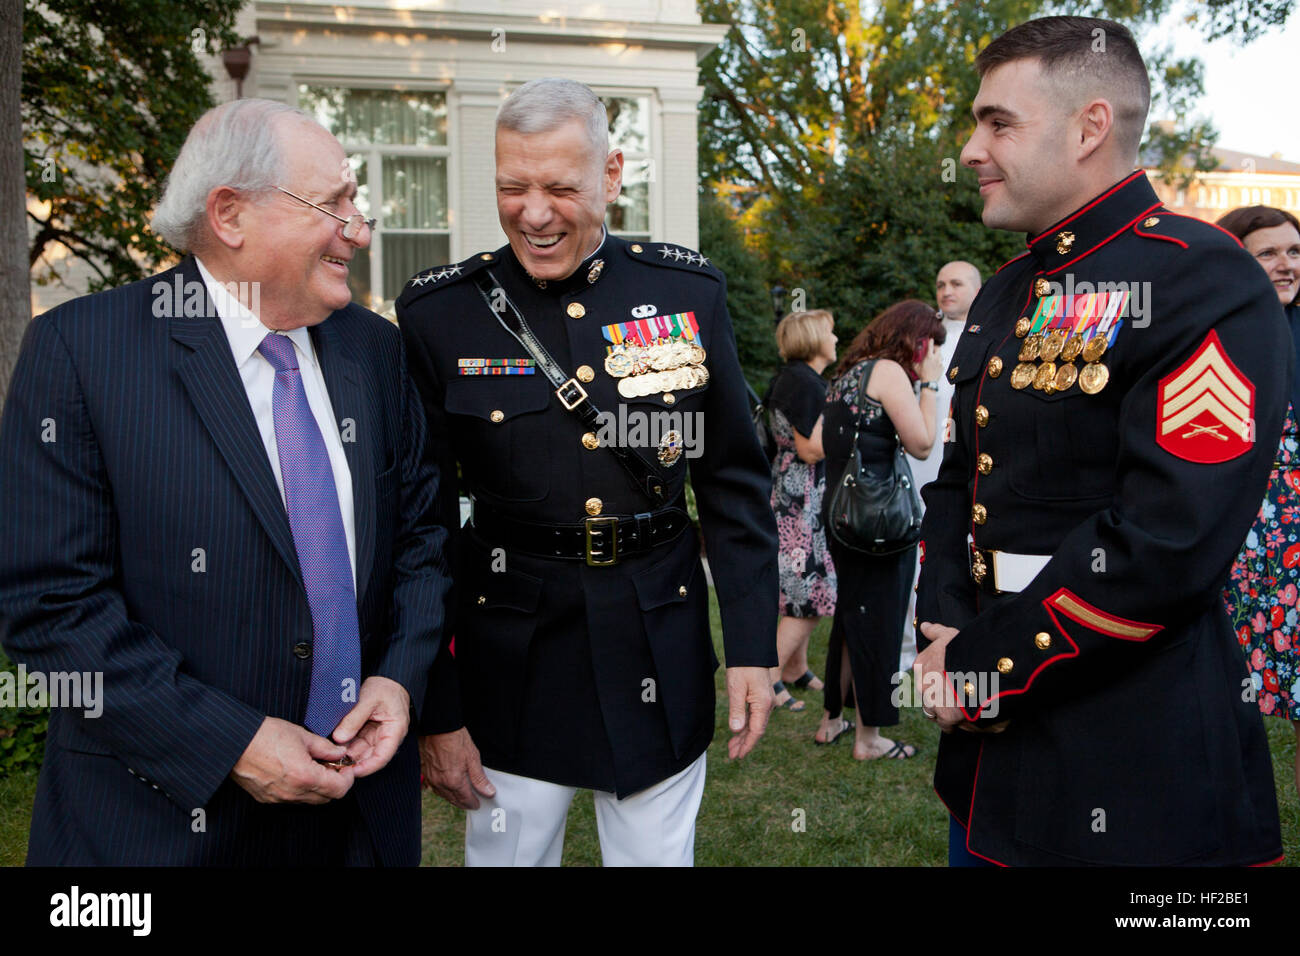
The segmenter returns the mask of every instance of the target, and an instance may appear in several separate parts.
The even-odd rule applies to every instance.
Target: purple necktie
[[[273,417],[288,516],[310,609],[314,634],[311,682],[305,726],[316,734],[328,737],[355,702],[360,677],[360,638],[355,594],[345,532],[329,457],[316,420],[307,400],[292,339],[270,332],[258,348],[275,369]]]

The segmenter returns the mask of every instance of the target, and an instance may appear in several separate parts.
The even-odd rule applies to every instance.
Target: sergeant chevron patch
[[[1216,332],[1211,330],[1200,348],[1182,365],[1159,381],[1159,405],[1156,441],[1171,454],[1188,461],[1209,464],[1225,462],[1243,454],[1252,446],[1254,421],[1254,385],[1230,360]]]

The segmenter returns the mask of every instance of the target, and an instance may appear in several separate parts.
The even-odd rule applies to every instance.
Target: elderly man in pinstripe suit
[[[308,116],[272,101],[241,100],[211,110],[191,131],[154,218],[155,230],[191,256],[160,276],[68,303],[34,320],[25,337],[0,429],[0,619],[5,649],[29,671],[103,673],[103,715],[54,707],[32,823],[28,864],[416,864],[419,856],[418,762],[408,728],[441,637],[446,586],[442,529],[427,523],[438,477],[423,455],[424,421],[395,327],[349,301],[348,261],[370,241],[371,227],[352,203],[357,186],[338,142]]]

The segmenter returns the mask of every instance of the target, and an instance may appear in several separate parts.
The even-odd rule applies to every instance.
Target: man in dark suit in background
[[[31,671],[103,674],[102,715],[54,706],[29,840],[28,864],[416,864],[419,856],[418,763],[414,738],[407,736],[412,703],[420,705],[442,630],[444,531],[426,522],[438,477],[423,460],[424,417],[406,370],[399,332],[381,318],[350,303],[347,264],[373,227],[352,205],[357,187],[338,142],[305,114],[270,100],[240,100],[211,110],[191,130],[155,216],[154,229],[192,256],[160,276],[67,303],[35,319],[26,333],[0,430],[0,611],[5,649]]]

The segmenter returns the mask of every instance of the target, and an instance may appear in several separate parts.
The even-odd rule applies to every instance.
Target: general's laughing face
[[[591,142],[585,124],[574,119],[549,132],[527,134],[499,128],[496,139],[496,182],[499,219],[514,253],[529,274],[538,279],[561,279],[571,275],[600,242],[607,204],[618,198],[624,157],[618,149],[603,157]]]

